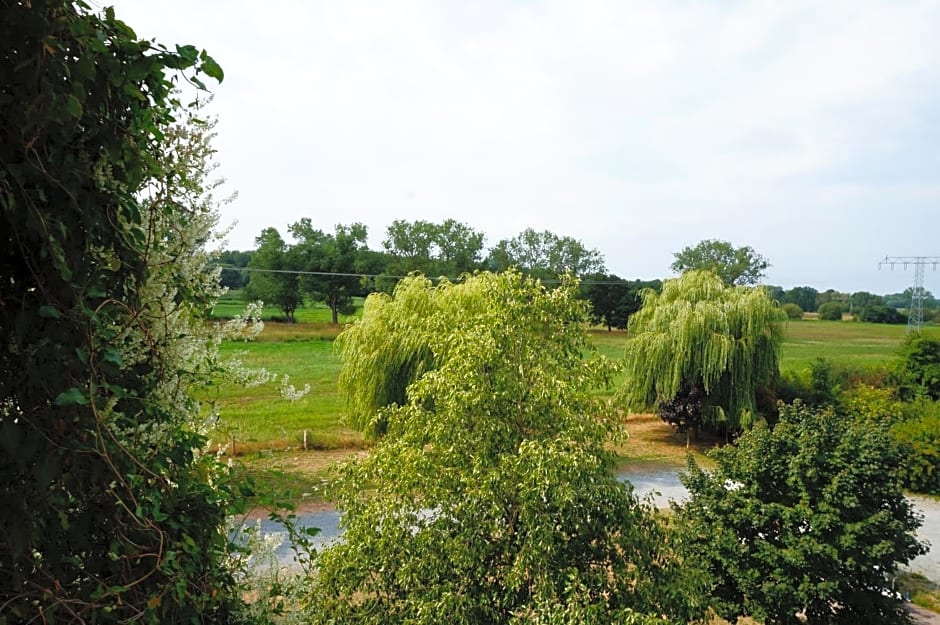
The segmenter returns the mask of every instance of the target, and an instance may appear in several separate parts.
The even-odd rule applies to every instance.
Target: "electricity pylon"
[[[906,270],[909,264],[914,267],[914,284],[912,290],[907,332],[920,332],[923,321],[923,302],[925,293],[924,284],[925,266],[931,264],[935,271],[940,263],[940,257],[934,256],[904,256],[892,257],[886,256],[884,260],[879,263],[879,270],[884,265],[889,265],[893,269],[895,265],[900,264]]]

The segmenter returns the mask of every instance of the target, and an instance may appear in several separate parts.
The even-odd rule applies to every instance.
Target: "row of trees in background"
[[[452,279],[479,270],[502,271],[514,267],[531,276],[551,282],[568,271],[582,280],[581,297],[592,302],[591,322],[611,328],[626,329],[627,320],[641,305],[640,293],[644,288],[661,289],[661,280],[628,280],[606,272],[603,255],[571,237],[529,229],[486,250],[484,234],[450,218],[442,222],[396,220],[387,228],[382,250],[371,250],[366,245],[367,229],[363,224],[337,225],[333,234],[316,229],[307,217],[287,228],[293,240],[287,242],[275,228],[266,228],[257,238],[255,251],[224,251],[219,254],[222,285],[230,289],[244,289],[247,297],[261,300],[280,309],[288,321],[294,320],[294,312],[304,301],[323,302],[332,309],[334,324],[341,314],[352,313],[352,298],[374,291],[391,292],[400,278],[416,271],[433,278],[446,276]],[[896,294],[878,295],[865,291],[850,293],[799,286],[788,289],[769,284],[766,288],[772,300],[780,304],[790,318],[799,319],[805,313],[819,313],[820,319],[840,319],[849,312],[862,321],[878,323],[906,323],[906,316],[899,311],[911,305],[911,288]],[[755,285],[771,263],[749,246],[735,247],[725,240],[706,240],[675,253],[674,271],[709,270],[730,285]],[[940,302],[928,291],[924,300],[926,319],[940,315]]]
[[[454,220],[438,222],[395,220],[387,230],[382,252],[369,249],[366,242],[368,231],[364,224],[338,225],[332,233],[314,228],[310,219],[305,218],[289,226],[291,241],[286,241],[275,228],[266,228],[256,239],[257,248],[252,252],[221,252],[219,260],[225,267],[221,278],[225,287],[243,289],[248,299],[259,299],[280,309],[290,323],[304,301],[323,302],[331,309],[333,324],[338,323],[339,315],[352,313],[353,298],[375,291],[390,292],[401,278],[415,272],[434,278],[445,276],[453,280],[480,270],[505,271],[513,267],[533,278],[555,282],[560,275],[569,274],[584,278],[583,296],[594,305],[594,320],[611,328],[625,328],[628,317],[640,307],[639,292],[645,288],[658,288],[659,282],[630,281],[606,273],[602,255],[572,237],[528,229],[513,238],[500,241],[484,257],[484,234]]]
[[[771,297],[785,307],[788,315],[792,318],[800,318],[805,312],[817,312],[820,319],[833,320],[841,319],[844,314],[851,314],[861,321],[877,323],[905,323],[908,317],[899,311],[911,306],[912,286],[900,293],[879,295],[864,291],[855,292],[850,294],[829,289],[821,292],[811,287],[801,286],[785,290],[781,287],[772,285],[767,287]],[[940,314],[940,302],[930,292],[926,292],[924,299],[925,314],[928,318]]]

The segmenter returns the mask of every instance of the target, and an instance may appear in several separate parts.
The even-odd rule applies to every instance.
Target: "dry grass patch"
[[[931,611],[940,613],[940,585],[917,573],[905,573],[900,574],[898,581],[898,586],[905,595],[910,597],[910,601],[916,605]]]
[[[686,446],[686,434],[677,434],[674,428],[664,422],[655,414],[629,414],[623,422],[629,437],[624,444],[617,447],[616,451],[622,460],[629,462],[656,462],[680,466],[685,464],[688,455],[692,454],[697,462],[710,464],[704,453],[720,444],[719,442],[702,436],[697,437]]]

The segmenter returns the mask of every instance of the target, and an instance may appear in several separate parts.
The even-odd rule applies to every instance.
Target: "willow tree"
[[[622,396],[630,409],[657,408],[664,418],[684,427],[700,425],[733,434],[752,424],[756,415],[756,391],[776,377],[784,316],[762,287],[728,286],[712,272],[690,270],[677,279],[665,281],[661,293],[645,290],[643,308],[630,319],[625,357],[626,381]]]
[[[344,541],[320,553],[316,581],[311,588],[311,621],[373,623],[648,622],[643,613],[688,615],[687,602],[696,592],[670,592],[676,568],[666,556],[671,544],[648,507],[638,502],[629,485],[614,478],[613,458],[604,444],[619,433],[619,423],[591,391],[609,381],[613,364],[593,352],[583,324],[586,303],[576,298],[574,283],[549,291],[532,279],[514,273],[474,275],[462,283],[436,285],[419,275],[403,279],[392,296],[374,293],[367,300],[363,318],[341,336],[345,387],[354,394],[364,422],[371,409],[387,426],[385,435],[366,457],[345,466],[334,483],[332,496],[343,517]]]
[[[361,321],[349,327],[335,341],[344,364],[339,379],[340,390],[346,396],[350,425],[372,437],[383,435],[387,429],[386,414],[381,409],[391,406],[403,406],[407,402],[407,386],[431,367],[434,360],[426,333],[416,331],[426,320],[438,304],[431,281],[416,274],[400,284],[393,295],[378,292],[369,295],[364,306]]]

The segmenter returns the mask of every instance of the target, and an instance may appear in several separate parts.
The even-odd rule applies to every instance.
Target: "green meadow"
[[[794,371],[806,367],[817,358],[822,357],[840,365],[853,368],[869,368],[887,365],[894,357],[906,334],[906,326],[845,321],[807,320],[789,321],[785,329],[785,340],[782,351],[781,371]],[[922,330],[929,336],[940,336],[940,326],[926,326]]]
[[[221,347],[223,357],[236,358],[249,368],[263,368],[279,376],[288,375],[291,384],[300,389],[309,383],[311,392],[295,402],[282,398],[280,384],[270,383],[249,388],[222,380],[204,392],[204,399],[212,401],[218,409],[219,421],[211,436],[215,448],[237,456],[236,475],[253,478],[258,493],[300,503],[319,501],[318,491],[332,464],[368,448],[371,442],[344,424],[345,404],[337,385],[342,364],[332,345],[343,326],[329,325],[329,310],[324,306],[311,306],[297,310],[298,324],[278,323],[278,311],[265,311],[265,329],[255,342],[226,342]],[[888,367],[906,334],[906,327],[843,321],[806,320],[788,322],[781,357],[781,372],[786,376],[808,376],[809,365],[821,356],[837,366],[855,372]],[[691,450],[701,462],[709,463],[702,453],[712,444],[701,440],[690,449],[686,448],[684,437],[678,437],[654,415],[632,415],[625,424],[630,434],[630,444],[618,452],[628,461],[680,463]],[[614,360],[622,357],[626,333],[595,328],[591,332],[592,342],[599,353]],[[228,318],[243,312],[245,303],[231,295],[214,310],[217,317]],[[940,336],[940,327],[927,327],[924,331]],[[600,396],[612,396],[613,389],[597,391]]]
[[[301,322],[290,324],[267,320],[263,334],[254,343],[228,342],[222,345],[222,355],[237,358],[248,367],[265,369],[280,376],[287,375],[296,388],[310,384],[310,392],[300,400],[292,401],[282,398],[279,384],[271,383],[249,388],[223,381],[206,392],[205,399],[214,401],[221,415],[212,440],[218,446],[233,445],[237,454],[267,450],[299,450],[304,448],[304,437],[306,432],[306,449],[325,450],[356,449],[368,446],[368,442],[343,423],[344,403],[337,384],[341,363],[333,348],[333,340],[342,328],[327,324],[329,310],[323,306],[300,309],[296,315]],[[905,336],[906,326],[840,321],[798,320],[787,323],[780,367],[784,374],[801,375],[817,357],[827,358],[835,365],[854,370],[875,369],[888,366]],[[596,329],[590,333],[599,353],[615,359],[622,355],[626,333]],[[243,310],[244,303],[233,299],[221,302],[215,313],[220,316],[232,316]],[[926,327],[925,332],[940,336],[940,327]],[[269,318],[276,317],[276,311],[265,314]]]
[[[212,312],[213,318],[230,319],[244,313],[248,301],[240,291],[229,291],[222,296],[216,304]],[[298,325],[307,324],[329,324],[331,320],[331,311],[324,303],[315,303],[303,306],[296,311],[295,315]],[[282,311],[276,307],[266,305],[263,309],[262,320],[267,321],[284,321],[284,315]],[[356,305],[356,314],[350,315],[340,315],[340,325],[348,323],[355,319],[361,312],[363,298],[353,298]]]

